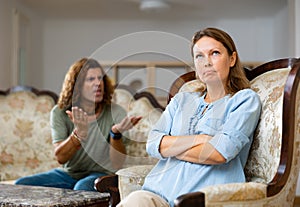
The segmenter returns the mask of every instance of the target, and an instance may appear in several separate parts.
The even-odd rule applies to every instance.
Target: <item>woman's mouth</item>
[[[207,75],[211,74],[215,72],[214,70],[208,70],[206,71],[202,74]]]
[[[97,90],[93,92],[96,94],[94,95],[98,96],[102,94],[102,91],[101,90]]]

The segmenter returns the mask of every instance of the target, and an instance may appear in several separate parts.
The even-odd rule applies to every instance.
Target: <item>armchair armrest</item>
[[[189,193],[179,196],[174,202],[174,206],[177,207],[189,207],[194,206],[201,207],[205,207],[205,194],[202,192],[191,192],[193,193]]]
[[[110,206],[116,206],[120,201],[120,195],[118,187],[118,176],[116,175],[106,175],[108,176],[103,176],[96,179],[94,183],[94,188],[99,192],[108,192],[110,195]]]
[[[217,185],[211,186],[201,189],[201,192],[197,192],[189,193],[179,196],[174,202],[176,207],[199,206],[205,206],[205,203],[211,204],[214,203],[230,202],[239,201],[252,201],[250,200],[256,201],[267,197],[267,186],[266,184],[251,182],[247,182],[245,183],[233,183]]]

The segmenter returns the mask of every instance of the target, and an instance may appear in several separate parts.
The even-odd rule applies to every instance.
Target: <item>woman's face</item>
[[[103,74],[101,69],[99,68],[90,68],[87,72],[83,85],[82,92],[81,90],[82,98],[84,99],[91,102],[98,103],[102,101],[103,99],[104,91],[104,87]]]
[[[196,42],[193,48],[194,60],[196,71],[201,81],[202,81],[208,85],[213,84],[218,84],[222,83],[223,85],[226,84],[228,78],[230,67],[234,66],[236,58],[236,52],[234,52],[231,57],[222,43],[210,37],[204,36]]]

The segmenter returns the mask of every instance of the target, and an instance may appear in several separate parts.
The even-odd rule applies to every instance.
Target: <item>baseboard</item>
[[[294,202],[294,204],[299,205],[300,205],[300,196],[296,196]]]

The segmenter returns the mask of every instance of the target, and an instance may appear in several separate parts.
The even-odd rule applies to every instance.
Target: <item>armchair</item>
[[[245,169],[245,174],[247,179],[247,183],[235,183],[211,186],[202,189],[198,192],[194,192],[178,196],[174,202],[176,207],[207,206],[248,206],[293,206],[300,165],[300,91],[299,83],[300,77],[300,59],[292,58],[286,58],[272,61],[259,66],[251,70],[245,70],[247,76],[251,83],[252,89],[256,91],[260,97],[262,102],[262,113],[257,127],[247,163]],[[178,78],[173,84],[170,89],[169,100],[178,92],[186,90],[193,90],[196,83],[199,87],[199,81],[195,79],[195,72],[190,72]],[[98,190],[111,189],[113,187],[103,186],[100,181],[96,185]],[[116,175],[114,188],[118,190],[118,178]],[[111,196],[111,200],[115,199]]]

